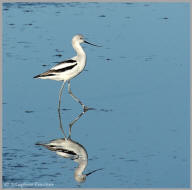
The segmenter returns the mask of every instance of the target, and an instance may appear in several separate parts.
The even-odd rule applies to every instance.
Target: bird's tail
[[[38,75],[37,75],[32,78],[42,78],[51,76],[55,76],[55,74],[53,70],[48,70],[50,71],[47,71]]]
[[[38,78],[42,75],[40,74],[33,77],[34,78]]]

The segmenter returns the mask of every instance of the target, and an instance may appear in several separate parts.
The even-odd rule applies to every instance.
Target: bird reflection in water
[[[40,145],[48,149],[49,150],[56,152],[56,154],[65,158],[68,158],[78,163],[78,167],[76,168],[74,173],[74,177],[77,182],[84,182],[86,179],[86,177],[95,172],[99,170],[101,170],[104,168],[97,169],[85,174],[83,174],[83,173],[87,166],[88,162],[88,155],[86,150],[82,145],[77,142],[73,141],[71,138],[71,129],[75,122],[76,122],[85,114],[85,110],[69,124],[69,135],[67,138],[63,129],[62,124],[60,112],[59,110],[59,115],[60,127],[64,135],[64,138],[63,138],[52,140],[48,143],[36,143],[36,145]]]

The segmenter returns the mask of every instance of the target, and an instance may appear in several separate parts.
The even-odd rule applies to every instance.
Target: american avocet
[[[72,39],[72,45],[77,54],[77,56],[71,58],[71,59],[63,61],[53,67],[49,70],[45,72],[34,77],[34,78],[47,79],[55,80],[59,81],[63,81],[59,94],[59,100],[58,111],[60,108],[62,91],[64,87],[65,82],[68,81],[68,91],[72,98],[79,103],[80,103],[83,108],[83,110],[87,110],[88,108],[74,95],[73,94],[71,90],[70,80],[81,73],[83,70],[86,64],[86,55],[83,49],[80,44],[82,43],[86,43],[95,46],[100,47],[102,47],[88,42],[84,39],[84,36],[79,34],[80,35],[75,35]]]

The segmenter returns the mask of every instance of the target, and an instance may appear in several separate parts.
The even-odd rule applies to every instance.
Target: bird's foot
[[[85,111],[86,113],[89,109],[87,106],[83,105],[82,105],[84,113]]]
[[[87,112],[89,110],[97,110],[94,108],[90,108],[84,105],[82,105],[84,113],[85,112]]]

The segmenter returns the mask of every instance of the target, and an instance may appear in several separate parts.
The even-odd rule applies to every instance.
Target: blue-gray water
[[[190,59],[189,61],[189,3],[51,3],[3,3],[3,183],[4,187],[62,187],[93,187],[97,188],[114,187],[118,188],[143,187],[189,187],[189,102]],[[96,109],[87,112],[72,128],[72,139],[84,146],[88,152],[89,158],[86,172],[100,168],[105,168],[89,176],[84,184],[78,184],[73,177],[73,173],[77,164],[71,160],[65,159],[46,149],[36,146],[36,142],[46,142],[50,140],[63,137],[59,127],[59,123],[57,111],[58,95],[61,83],[54,81],[33,79],[34,76],[47,70],[58,62],[76,55],[71,46],[71,38],[78,33],[82,33],[90,42],[103,46],[100,48],[83,45],[88,56],[86,70],[77,77],[71,81],[72,90],[86,105]],[[62,119],[67,133],[68,125],[81,111],[81,106],[72,99],[65,89],[62,99],[62,108],[67,109],[62,111]]]

